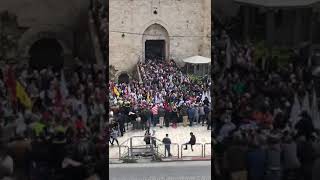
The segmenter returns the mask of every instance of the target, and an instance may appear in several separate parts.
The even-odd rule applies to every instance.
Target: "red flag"
[[[113,82],[111,82],[110,85],[110,89],[109,89],[114,97],[115,94],[114,90],[114,86],[115,86]]]
[[[58,85],[55,89],[54,105],[54,106],[59,109],[59,108],[63,108],[62,107],[63,101],[62,103],[63,99],[62,94]]]
[[[11,98],[10,98],[12,102],[14,107],[17,107],[15,106],[16,104],[17,99],[16,96],[16,82],[14,70],[12,66],[8,66],[10,67],[6,68],[5,75],[5,83],[8,90],[9,94]]]

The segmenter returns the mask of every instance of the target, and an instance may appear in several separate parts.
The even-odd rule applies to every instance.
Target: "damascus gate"
[[[134,74],[139,61],[143,62],[147,59],[160,59],[164,61],[173,60],[181,67],[185,64],[181,61],[188,57],[198,55],[210,58],[211,36],[211,0],[110,0],[109,7],[109,60],[110,66],[114,71],[114,76],[116,80],[128,78]]]

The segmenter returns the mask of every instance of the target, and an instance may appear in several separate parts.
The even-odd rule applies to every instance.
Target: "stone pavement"
[[[193,161],[189,162],[172,162],[150,163],[144,163],[122,164],[110,164],[109,167],[110,172],[109,179],[116,180],[211,180],[211,161]]]
[[[156,131],[156,135],[157,139],[162,140],[165,136],[165,134],[168,134],[170,139],[172,143],[176,143],[179,144],[179,158],[181,154],[181,145],[189,141],[190,137],[190,131],[196,136],[196,142],[204,144],[205,143],[211,143],[211,131],[207,130],[207,126],[195,125],[192,127],[183,127],[180,123],[177,128],[167,127],[169,128],[163,127],[165,128],[155,127],[150,130],[151,135],[154,128]],[[118,138],[119,143],[123,146],[130,146],[130,137],[137,136],[144,136],[145,131],[137,130],[130,130],[125,133],[123,137]],[[187,156],[196,158],[202,156],[202,150],[201,145],[196,145],[193,147],[194,151],[191,151],[191,146],[188,146],[188,150],[182,150],[183,157],[187,157]],[[115,142],[114,146],[109,145],[109,159],[118,159],[119,155],[119,149]],[[141,146],[145,147],[145,142],[143,141],[144,137],[134,137],[132,141],[133,146]],[[176,144],[171,145],[171,154],[173,155],[173,159],[178,159],[178,148]],[[205,149],[206,156],[211,155],[211,146],[206,144]],[[120,154],[127,153],[128,148],[122,146]],[[162,145],[159,149],[160,152],[164,152],[164,148]]]

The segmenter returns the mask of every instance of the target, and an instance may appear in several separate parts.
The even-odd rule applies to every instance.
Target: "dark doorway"
[[[147,40],[145,43],[145,59],[150,59],[165,60],[165,40]]]
[[[129,82],[129,77],[127,73],[122,73],[118,78],[118,83],[124,83],[128,84]]]
[[[45,68],[49,66],[51,66],[55,69],[60,69],[63,65],[63,58],[62,53],[63,49],[59,43],[56,39],[46,38],[45,39],[41,39],[35,42],[32,46],[29,51],[30,56],[30,60],[29,63],[32,68],[40,69]]]

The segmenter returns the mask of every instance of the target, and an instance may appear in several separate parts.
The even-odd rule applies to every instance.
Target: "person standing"
[[[146,107],[146,113],[145,111],[146,115],[145,113],[146,117],[147,122],[146,120],[147,128],[149,128],[151,127],[151,119],[152,119],[151,115],[152,117],[151,106],[147,107],[149,106]]]
[[[171,157],[172,155],[170,152],[171,140],[168,136],[168,135],[167,133],[165,139],[164,137],[162,141],[165,145],[165,153],[168,152],[168,157]]]
[[[178,109],[177,109],[176,105],[173,105],[172,110],[172,126],[173,128],[177,128],[178,113]]]
[[[194,118],[196,123],[199,124],[199,108],[198,104],[195,104],[195,108],[194,106],[195,109],[195,113]]]
[[[192,127],[195,115],[195,109],[193,105],[190,105],[189,109],[188,107],[188,114],[189,122],[190,122],[189,126]]]
[[[270,136],[268,141],[269,141],[267,150],[266,151],[266,175],[265,179],[268,180],[280,180],[281,178],[281,152],[280,139],[279,141],[278,137],[274,137]]]
[[[290,176],[292,177],[296,177],[298,176],[297,172],[299,171],[300,166],[300,162],[297,155],[297,145],[296,143],[289,134],[286,134],[284,138],[283,142],[281,146],[282,148],[282,153],[283,157],[282,158],[283,162],[283,166],[284,178],[285,180],[290,179],[291,179]]]
[[[266,155],[265,151],[262,147],[262,145],[258,140],[257,142],[250,143],[247,155],[248,175],[248,179],[253,180],[260,180],[264,178],[265,168]]]
[[[239,138],[241,137],[233,137],[232,142],[232,144],[227,149],[225,153],[225,164],[229,171],[231,176],[231,180],[247,180],[247,168],[246,161],[247,149],[244,142]]]
[[[209,122],[208,123],[209,118],[209,114],[210,110],[209,105],[204,105],[204,108],[205,116],[204,116],[206,121],[207,121],[208,124]],[[202,124],[204,127],[204,121],[203,119]]]
[[[207,122],[207,130],[213,129],[212,128],[212,121],[213,123],[211,115],[212,111],[210,110],[211,108],[210,104],[209,106],[209,111],[207,119],[208,119]]]
[[[156,135],[156,131],[154,128],[151,136],[152,144],[155,148],[156,146],[156,137],[155,133]]]
[[[12,175],[13,177],[14,169],[14,162],[12,157],[8,154],[8,150],[7,146],[2,143],[1,145],[0,143],[0,179],[11,179]]]
[[[154,127],[155,127],[158,121],[158,106],[156,103],[152,108],[151,110],[152,114],[152,123]]]
[[[183,126],[186,127],[187,126],[188,116],[187,107],[184,103],[181,108],[181,113],[183,120]]]
[[[170,122],[172,114],[171,116],[171,114],[172,110],[170,106],[167,102],[164,102],[165,116],[165,126],[168,127],[170,126]]]
[[[201,120],[202,123],[202,126],[204,126],[205,116],[204,107],[202,103],[200,103],[199,110],[199,124]]]
[[[163,105],[160,105],[158,112],[159,114],[159,119],[160,123],[159,121],[160,127],[161,128],[162,128],[164,124],[164,118],[166,113],[164,107],[163,109]]]

